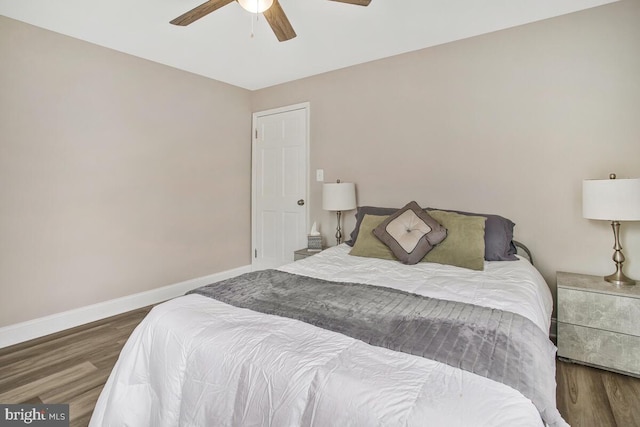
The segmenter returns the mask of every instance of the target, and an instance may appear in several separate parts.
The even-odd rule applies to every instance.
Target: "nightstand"
[[[562,272],[557,272],[558,325],[558,356],[573,361],[633,376],[640,377],[640,285],[619,287],[605,281],[603,277]]]
[[[320,252],[320,250],[310,250],[306,248],[302,249],[301,249],[294,251],[294,261],[297,261],[308,257],[316,254]]]

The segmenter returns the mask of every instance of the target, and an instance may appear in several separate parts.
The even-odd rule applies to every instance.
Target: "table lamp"
[[[611,221],[614,237],[614,253],[612,258],[616,266],[616,271],[612,274],[603,278],[607,281],[617,285],[635,285],[635,281],[627,277],[623,272],[623,264],[625,260],[619,238],[620,221],[640,221],[640,179],[616,179],[616,174],[610,174],[609,180],[583,180],[583,217],[588,219],[605,220]]]
[[[325,210],[337,212],[337,225],[335,237],[338,245],[342,243],[341,214],[342,211],[352,210],[357,207],[356,202],[355,183],[342,183],[338,179],[336,183],[325,183],[323,186],[323,209]]]

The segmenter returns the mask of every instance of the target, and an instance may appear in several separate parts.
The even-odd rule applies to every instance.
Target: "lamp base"
[[[612,258],[616,265],[616,270],[613,274],[603,277],[605,281],[612,283],[618,286],[623,286],[636,285],[635,281],[629,278],[623,273],[622,269],[625,258],[622,252],[622,248],[620,244],[619,233],[620,223],[617,221],[612,221],[612,229],[614,233],[614,253]]]
[[[337,211],[337,225],[335,237],[336,237],[337,245],[340,245],[342,242],[342,237],[341,218],[341,211]]]
[[[604,280],[618,286],[628,286],[635,285],[637,282],[629,278],[621,271],[617,271],[610,275],[604,277]]]

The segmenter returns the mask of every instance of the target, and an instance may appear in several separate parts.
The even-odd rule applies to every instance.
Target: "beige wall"
[[[612,235],[608,224],[581,219],[581,180],[617,172],[621,177],[640,176],[640,1],[624,0],[611,5],[317,76],[251,93],[247,91],[0,17],[0,302],[0,327],[249,264],[250,242],[250,112],[306,101],[311,101],[311,217],[320,222],[327,241],[331,244],[336,219],[320,209],[321,185],[315,181],[315,169],[324,168],[327,182],[337,178],[357,182],[360,204],[399,206],[413,199],[424,205],[498,213],[516,221],[516,237],[530,246],[547,281],[554,287],[556,269],[601,274],[611,272]],[[623,225],[627,273],[640,280],[640,224]],[[346,229],[353,223],[349,212]]]
[[[312,77],[255,92],[252,99],[254,111],[305,101],[311,102],[311,169],[323,168],[327,182],[339,178],[357,183],[359,205],[401,206],[414,198],[422,205],[501,214],[516,221],[516,238],[529,245],[547,282],[554,288],[556,269],[604,275],[612,272],[612,234],[609,223],[584,220],[581,216],[581,181],[585,178],[606,178],[611,170],[621,177],[640,177],[640,1],[629,0],[602,7]],[[640,224],[623,225],[623,244],[628,259],[626,273],[640,280]],[[312,220],[321,221],[325,236],[332,236],[336,218],[320,210],[321,184],[312,181]]]
[[[250,233],[250,191],[250,93],[251,92],[0,17],[0,214],[0,327],[250,264]]]

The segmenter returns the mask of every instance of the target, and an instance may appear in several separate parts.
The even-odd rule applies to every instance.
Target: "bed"
[[[97,402],[90,426],[426,426],[566,426],[555,406],[555,346],[547,339],[553,302],[545,280],[525,257],[516,255],[511,236],[507,236],[511,261],[482,261],[481,269],[473,269],[435,262],[418,262],[410,265],[380,256],[356,256],[359,242],[371,238],[367,220],[376,215],[376,225],[393,215],[361,209],[351,241],[274,270],[252,273],[212,285],[156,306],[135,330],[127,342]],[[476,352],[467,341],[489,342],[491,338],[483,322],[491,325],[496,317],[509,319],[507,334],[527,336],[513,325],[525,322],[535,345],[526,352],[510,341],[503,345],[520,353],[515,358],[511,354],[497,369],[487,361],[500,358],[494,344],[487,357],[485,346]],[[422,322],[422,311],[436,312],[443,322],[425,336],[423,323],[400,324],[413,300],[435,307],[418,311],[418,322]],[[483,328],[466,341],[460,338],[463,334],[449,319],[471,319],[473,310],[480,311],[471,326]],[[264,293],[274,299],[255,310],[253,292],[256,280],[264,280]],[[380,316],[363,321],[354,314],[354,306],[364,306],[366,315]],[[300,307],[309,304],[321,307],[308,319]],[[448,335],[447,344],[437,344],[433,336]],[[443,243],[454,239],[455,227],[451,226]],[[287,313],[282,313],[284,301],[294,301]],[[482,256],[491,244],[484,236]],[[347,306],[342,312],[334,307],[344,302]],[[392,332],[379,338],[378,333],[387,329]],[[424,355],[434,352],[433,359]]]

